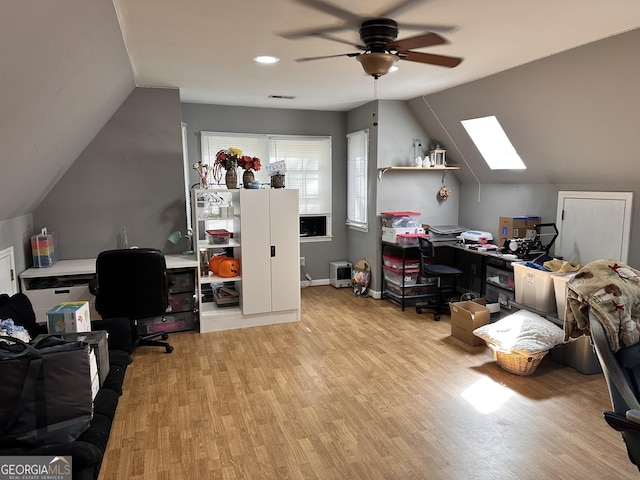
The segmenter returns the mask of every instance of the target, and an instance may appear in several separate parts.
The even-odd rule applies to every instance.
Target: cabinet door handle
[[[54,290],[54,294],[66,294],[70,293],[70,290],[66,289],[64,290]]]
[[[272,245],[271,248],[271,257],[275,257],[276,255],[276,247]]]

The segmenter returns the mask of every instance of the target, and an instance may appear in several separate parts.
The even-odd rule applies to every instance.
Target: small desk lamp
[[[188,246],[189,246],[188,250],[182,252],[183,255],[191,255],[194,253],[193,248],[193,238],[192,240],[193,233],[191,229],[188,229],[187,234],[183,235],[180,231],[176,231],[170,234],[168,239],[172,244],[177,245],[181,238],[186,238],[188,241]]]

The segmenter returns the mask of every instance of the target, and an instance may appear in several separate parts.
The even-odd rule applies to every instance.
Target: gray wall
[[[333,237],[331,241],[301,243],[300,254],[306,258],[305,270],[315,279],[327,279],[329,275],[329,262],[346,259],[347,252],[346,245],[347,239],[346,222],[346,116],[345,112],[312,111],[223,106],[182,103],[182,120],[187,126],[187,142],[189,161],[191,165],[200,160],[200,131],[210,131],[267,134],[318,135],[330,135],[332,139],[332,177],[333,215],[332,229]],[[191,185],[198,182],[195,171],[191,171]]]
[[[627,263],[635,268],[640,268],[640,251],[635,247],[640,239],[640,186],[637,181],[624,184],[615,184],[611,185],[597,184],[542,184],[538,185],[506,184],[483,184],[480,189],[477,185],[469,184],[462,185],[460,215],[460,223],[472,228],[490,231],[497,238],[499,216],[540,215],[543,223],[556,222],[557,197],[559,191],[600,191],[633,192],[634,196],[632,209],[633,213],[631,229],[630,249]]]
[[[24,215],[5,221],[0,221],[0,251],[13,245],[14,249],[14,256],[16,273],[20,273],[32,264],[32,255],[30,243],[30,238],[33,233],[33,222],[32,215]]]
[[[447,148],[448,156],[463,167],[457,175],[463,183],[476,183],[476,176],[481,183],[614,185],[628,183],[631,176],[639,179],[637,115],[640,108],[640,89],[637,85],[640,74],[640,64],[637,60],[637,52],[640,45],[640,28],[580,47],[438,93],[413,99],[408,103],[427,131],[442,141]],[[524,171],[490,171],[460,123],[464,119],[496,115],[527,167]]]
[[[58,237],[60,259],[93,258],[101,251],[117,247],[119,229],[125,225],[130,245],[159,248],[168,253],[177,253],[184,249],[166,241],[172,231],[185,228],[186,220],[183,179],[182,143],[179,93],[177,89],[136,88],[41,203],[32,216],[35,230],[46,227]]]
[[[349,230],[348,251],[348,260],[354,262],[361,258],[367,259],[372,266],[371,290],[377,295],[382,287],[381,257],[382,253],[381,238],[380,212],[391,211],[413,211],[421,213],[421,223],[434,225],[453,224],[458,223],[459,183],[450,171],[443,177],[442,172],[431,171],[427,169],[407,171],[387,171],[379,181],[378,177],[378,168],[393,166],[414,166],[413,138],[420,138],[426,150],[431,141],[405,102],[380,100],[348,112],[348,132],[369,128],[370,133],[369,186],[369,231],[365,233],[354,230]],[[446,202],[438,202],[437,195],[443,183],[451,188],[452,195]],[[374,125],[374,114],[378,125]]]
[[[541,215],[544,222],[556,222],[557,191],[562,190],[585,191],[630,191],[635,193],[631,235],[631,248],[628,263],[636,268],[640,266],[640,253],[632,247],[640,241],[640,165],[637,160],[637,115],[640,108],[640,92],[636,80],[640,75],[640,62],[635,61],[640,40],[640,30],[634,30],[435,94],[410,100],[407,104],[427,131],[441,140],[447,148],[447,156],[460,165],[461,170],[455,173],[463,185],[460,198],[459,223],[471,228],[486,230],[496,235],[499,217],[526,214]],[[460,125],[460,120],[496,114],[527,166],[525,171],[490,171]]]
[[[112,0],[79,1],[75,0],[22,0],[18,1],[3,1],[0,19],[2,72],[0,76],[0,100],[2,120],[0,124],[0,158],[3,165],[0,180],[0,221],[32,214],[44,197],[55,185],[135,87],[133,74]]]

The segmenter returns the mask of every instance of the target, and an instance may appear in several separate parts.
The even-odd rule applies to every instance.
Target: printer
[[[485,243],[489,242],[493,240],[492,234],[489,232],[472,230],[468,230],[463,232],[459,235],[461,239],[464,243],[471,243],[476,244],[481,243]]]
[[[455,242],[459,234],[467,230],[467,228],[458,226],[450,225],[442,225],[438,226],[429,226],[429,231],[428,229],[429,237],[431,242]]]

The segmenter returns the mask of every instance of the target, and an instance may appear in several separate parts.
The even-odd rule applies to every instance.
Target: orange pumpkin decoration
[[[224,255],[216,255],[209,260],[209,269],[213,274],[218,275],[220,262],[228,257]]]
[[[237,259],[228,257],[220,261],[218,265],[218,275],[222,277],[234,277],[240,275],[240,263]]]

